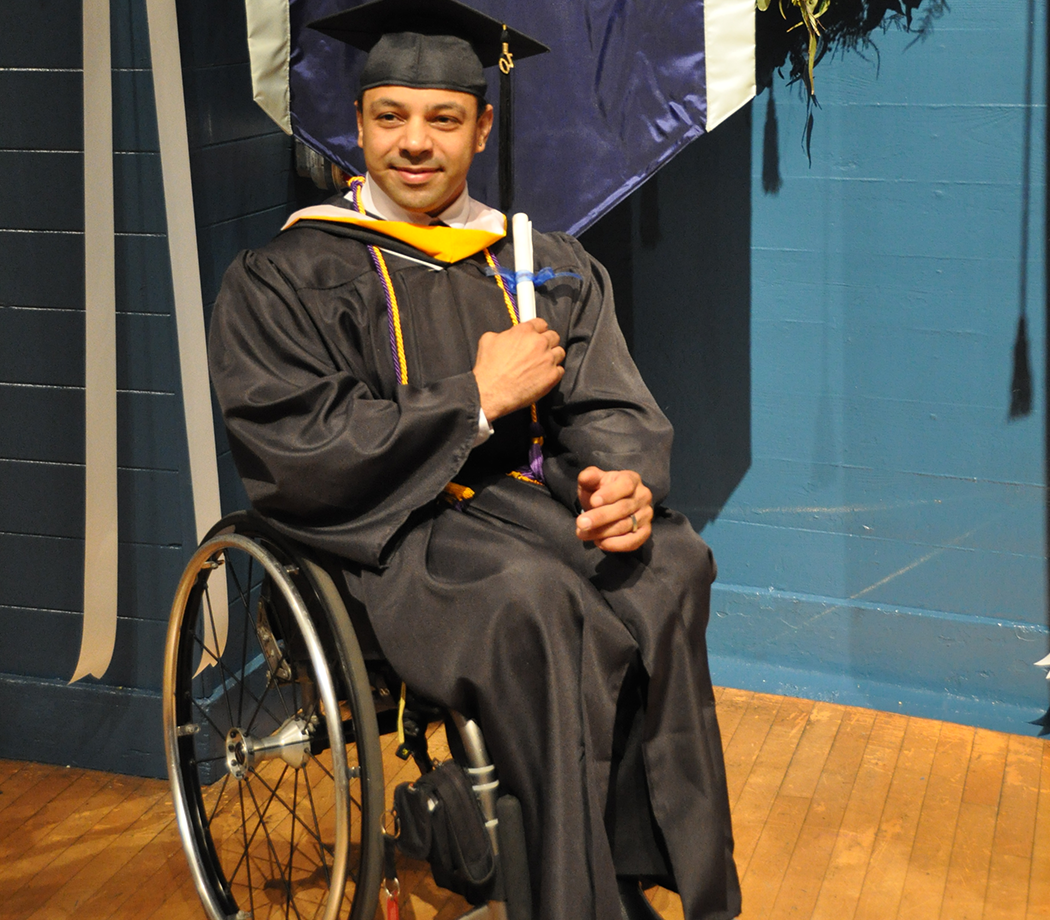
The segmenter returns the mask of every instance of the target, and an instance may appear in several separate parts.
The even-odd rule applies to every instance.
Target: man
[[[503,215],[468,197],[466,181],[472,159],[487,145],[493,123],[481,64],[490,51],[491,21],[448,0],[430,3],[440,22],[403,21],[414,0],[380,0],[324,22],[327,32],[359,35],[371,50],[355,104],[368,176],[328,205],[299,213],[270,245],[240,255],[227,272],[211,324],[210,365],[235,459],[254,506],[284,532],[344,557],[349,590],[364,601],[384,653],[414,691],[479,719],[504,789],[522,800],[537,918],[568,920],[653,917],[638,885],[659,882],[679,891],[689,920],[723,920],[739,914],[739,899],[723,764],[704,640],[714,568],[710,552],[683,517],[658,504],[667,492],[671,428],[641,381],[618,331],[607,274],[565,234],[534,234],[535,264],[553,276],[537,290],[537,318],[518,323],[512,281],[499,274],[514,258]]]

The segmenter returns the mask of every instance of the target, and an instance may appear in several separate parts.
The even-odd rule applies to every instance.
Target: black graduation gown
[[[498,419],[491,440],[473,450],[480,404],[472,369],[481,333],[510,328],[507,307],[480,254],[437,271],[392,254],[387,257],[402,322],[408,384],[395,377],[386,297],[366,246],[316,226],[296,226],[259,251],[242,253],[227,271],[211,322],[209,350],[212,376],[238,467],[253,505],[285,533],[346,558],[348,585],[364,602],[385,655],[414,691],[479,718],[503,787],[521,798],[539,918],[554,920],[619,917],[614,874],[633,870],[607,789],[632,785],[618,773],[613,748],[617,703],[631,664],[640,659],[647,677],[642,752],[652,807],[688,920],[720,920],[738,915],[739,901],[723,763],[704,639],[714,567],[709,550],[682,516],[659,508],[647,546],[632,554],[606,554],[574,538],[576,475],[586,465],[638,471],[658,502],[667,494],[671,430],[633,366],[616,322],[607,274],[570,236],[535,234],[535,265],[566,273],[537,290],[537,312],[558,332],[566,349],[565,376],[538,407],[545,434],[544,487],[504,475],[525,463],[529,438],[527,412]],[[439,497],[449,480],[474,487],[477,496],[461,509]],[[490,250],[504,266],[513,266],[512,245],[503,239]],[[607,826],[617,841],[615,868]]]

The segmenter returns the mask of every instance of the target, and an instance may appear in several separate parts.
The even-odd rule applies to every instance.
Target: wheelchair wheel
[[[382,864],[383,776],[375,711],[364,662],[348,616],[329,575],[248,514],[226,517],[202,543],[181,576],[172,610],[167,638],[163,704],[167,762],[179,830],[198,892],[211,920],[261,920],[281,918],[371,920],[376,911]],[[228,629],[222,642],[221,611],[228,601]]]

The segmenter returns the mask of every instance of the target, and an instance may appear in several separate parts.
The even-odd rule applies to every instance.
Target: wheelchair
[[[381,654],[362,607],[348,592],[337,562],[284,537],[251,511],[225,516],[204,538],[180,577],[173,603],[166,642],[163,705],[166,758],[179,832],[198,894],[210,920],[337,920],[373,920],[392,856],[391,839],[384,831],[384,783],[380,733],[405,729],[401,754],[411,753],[423,773],[433,767],[426,746],[426,723],[444,718],[453,755],[470,777],[495,855],[496,871],[481,903],[463,915],[464,920],[532,920],[531,896],[520,813],[511,797],[502,797],[479,727],[470,719],[390,691],[400,683]]]

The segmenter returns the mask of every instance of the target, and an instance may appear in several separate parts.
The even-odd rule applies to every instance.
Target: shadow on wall
[[[708,135],[696,140],[634,194],[581,236],[584,246],[609,268],[616,294],[617,313],[635,359],[649,387],[675,427],[670,504],[687,514],[698,531],[715,519],[751,465],[750,313],[751,309],[751,108],[750,104]]]

